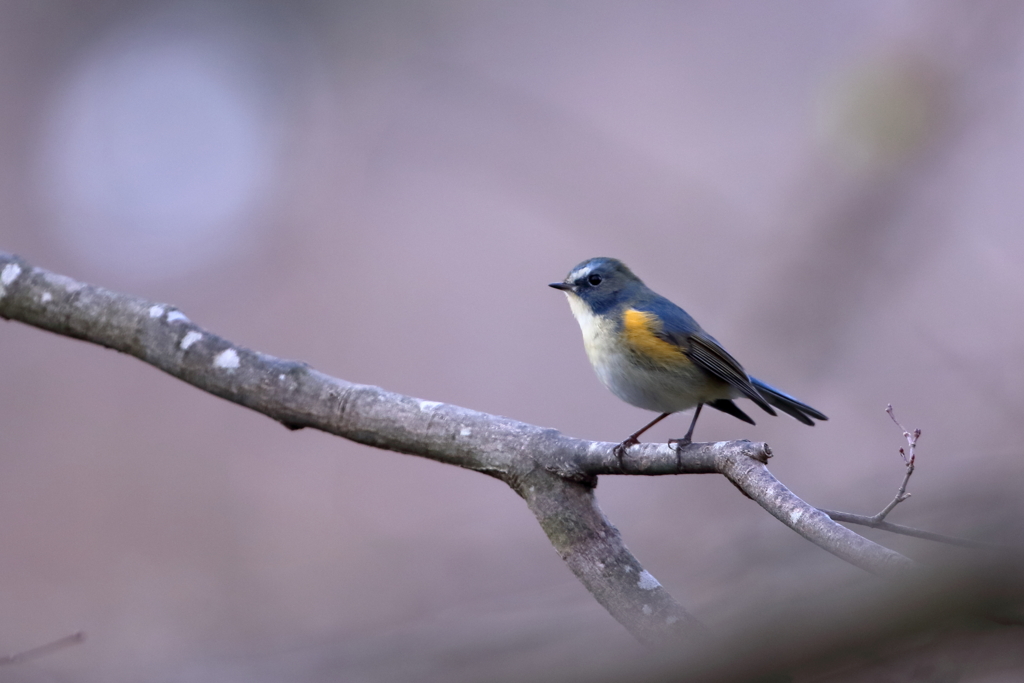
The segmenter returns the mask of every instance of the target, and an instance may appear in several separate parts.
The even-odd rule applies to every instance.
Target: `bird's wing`
[[[744,396],[750,399],[771,415],[777,414],[760,394],[739,362],[726,351],[716,340],[705,332],[688,313],[663,297],[659,298],[651,303],[650,309],[661,322],[661,329],[656,333],[659,337],[678,346],[691,361],[715,377],[736,388]]]
[[[768,413],[775,415],[775,412],[753,385],[744,369],[716,340],[701,330],[695,333],[690,334],[687,355],[692,361],[716,377],[735,387],[745,396],[753,401]]]

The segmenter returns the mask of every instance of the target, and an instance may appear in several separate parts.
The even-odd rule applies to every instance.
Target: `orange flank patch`
[[[654,314],[633,309],[627,309],[623,315],[623,325],[622,334],[624,342],[639,356],[656,363],[675,364],[688,362],[688,358],[678,346],[658,337],[655,333],[660,330],[660,323]]]

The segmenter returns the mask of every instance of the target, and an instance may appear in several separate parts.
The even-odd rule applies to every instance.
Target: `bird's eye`
[[[598,274],[594,273],[589,276],[588,279],[589,284],[593,286],[598,286],[602,281],[602,277]]]

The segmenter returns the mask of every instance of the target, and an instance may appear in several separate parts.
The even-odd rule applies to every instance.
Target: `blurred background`
[[[890,501],[902,477],[902,434],[883,412],[889,402],[907,428],[922,428],[912,495],[889,519],[945,533],[1007,541],[1022,537],[1020,414],[1024,405],[1024,5],[1010,1],[461,3],[4,0],[0,5],[0,248],[58,273],[180,307],[191,319],[243,346],[305,362],[340,378],[540,424],[588,439],[619,441],[653,416],[616,400],[594,378],[564,296],[545,287],[586,257],[621,257],[654,289],[682,305],[753,373],[831,416],[813,429],[751,410],[756,428],[721,414],[704,414],[695,438],[768,440],[774,474],[811,504],[872,515]],[[84,629],[86,643],[2,672],[17,681],[446,681],[596,665],[630,656],[639,649],[565,568],[522,501],[497,480],[412,457],[374,450],[308,430],[298,432],[198,391],[130,357],[7,322],[0,336],[0,655]],[[604,478],[597,499],[641,562],[696,616],[715,628],[874,580],[804,541],[717,477]],[[867,531],[867,535],[920,559],[936,552],[929,544]],[[679,415],[651,430],[651,441],[681,435],[690,419]]]

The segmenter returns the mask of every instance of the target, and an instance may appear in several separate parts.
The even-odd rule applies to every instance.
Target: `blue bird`
[[[616,452],[621,459],[627,447],[638,444],[642,434],[672,413],[696,408],[686,436],[668,442],[678,447],[690,443],[701,408],[706,405],[754,425],[754,421],[732,399],[747,398],[771,415],[776,415],[773,406],[807,425],[828,418],[819,411],[749,375],[739,363],[683,309],[651,290],[618,259],[600,257],[587,260],[574,267],[563,281],[548,285],[564,292],[582,332],[587,355],[600,381],[615,395],[632,405],[661,414],[618,445]]]

